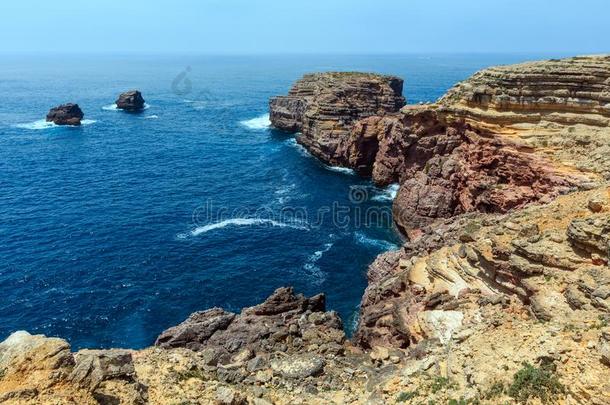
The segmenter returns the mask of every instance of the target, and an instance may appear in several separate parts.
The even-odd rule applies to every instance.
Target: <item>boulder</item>
[[[287,358],[275,360],[271,362],[271,367],[274,372],[275,373],[285,378],[296,379],[304,379],[308,377],[315,376],[322,374],[324,370],[325,362],[322,357],[306,354],[308,355],[294,356]]]
[[[74,355],[76,363],[69,379],[82,387],[94,391],[103,381],[113,379],[122,379],[129,380],[134,376],[135,372],[131,352],[126,350],[114,349],[110,350],[82,350]]]
[[[119,97],[116,101],[117,108],[125,111],[134,112],[143,110],[145,106],[145,101],[142,96],[141,92],[136,90],[125,92],[119,95]]]
[[[79,126],[84,116],[84,114],[78,105],[78,104],[69,103],[67,104],[63,104],[53,108],[50,110],[46,117],[46,121],[55,123],[57,125],[66,125]]]

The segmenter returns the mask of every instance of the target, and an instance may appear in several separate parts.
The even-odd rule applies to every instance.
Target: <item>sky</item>
[[[302,0],[91,0],[69,1],[29,0],[12,1],[2,0],[0,7],[0,53],[186,53],[221,54],[345,53],[352,54],[419,53],[496,53],[537,52],[582,54],[610,52],[610,0]]]

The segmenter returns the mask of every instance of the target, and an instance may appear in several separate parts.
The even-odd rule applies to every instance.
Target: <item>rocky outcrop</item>
[[[348,166],[347,143],[353,123],[360,119],[371,116],[396,112],[406,103],[402,93],[403,81],[397,77],[355,72],[333,72],[306,75],[294,85],[287,96],[274,97],[270,101],[270,119],[273,126],[284,131],[301,133],[297,140],[313,154],[331,165]]]
[[[46,121],[55,123],[57,125],[66,125],[77,126],[81,125],[81,121],[85,115],[77,104],[69,103],[52,108],[49,112],[46,117]]]
[[[118,99],[116,101],[117,108],[126,111],[131,112],[135,112],[143,110],[145,106],[145,101],[142,96],[141,92],[136,90],[125,92],[119,95]]]
[[[564,59],[559,59],[488,68],[476,74],[453,88],[438,102],[466,118],[482,123],[508,126],[527,123],[536,125],[550,123],[566,126],[578,124],[605,127],[610,126],[610,56],[584,56]]]
[[[209,349],[214,352],[218,362],[229,361],[232,355],[244,350],[254,353],[272,352],[276,351],[287,352],[295,352],[305,348],[309,351],[340,353],[344,350],[341,345],[345,338],[340,317],[334,312],[325,312],[325,296],[321,294],[310,298],[294,294],[293,288],[279,288],[266,301],[254,307],[244,309],[239,315],[217,308],[193,314],[181,324],[165,331],[158,337],[155,344],[163,348],[183,347],[198,351]]]
[[[48,404],[52,403],[71,404],[129,403],[134,405],[147,403],[146,388],[137,383],[130,351],[114,350],[84,350],[75,354],[70,351],[70,346],[64,339],[50,338],[21,331],[14,333],[0,344],[0,404]]]
[[[421,228],[439,218],[449,218],[472,211],[504,213],[534,202],[546,203],[559,195],[576,189],[580,186],[588,184],[591,180],[588,176],[555,164],[548,159],[499,136],[474,127],[461,121],[448,122],[441,112],[431,110],[427,107],[404,109],[400,122],[394,118],[380,119],[395,129],[393,135],[381,137],[379,160],[373,164],[373,174],[378,183],[400,182],[401,186],[394,203],[394,220],[403,232],[412,239],[420,233]],[[358,128],[368,123],[359,123]],[[382,130],[382,134],[393,133]]]

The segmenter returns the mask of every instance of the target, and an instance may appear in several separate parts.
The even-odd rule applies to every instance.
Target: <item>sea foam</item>
[[[114,104],[113,104],[105,106],[102,107],[102,110],[111,111],[123,111],[119,109],[116,103]],[[150,105],[147,103],[145,103],[143,109],[144,110],[146,110],[150,108]]]
[[[333,247],[334,243],[326,243],[322,249],[314,252],[313,254],[309,256],[307,261],[304,265],[303,268],[307,274],[313,278],[315,284],[319,285],[326,280],[326,276],[319,266],[316,264],[323,256],[327,252]]]
[[[355,175],[355,171],[352,169],[344,167],[336,166],[323,165],[326,169],[332,171],[344,174],[351,175]]]
[[[306,148],[299,144],[296,140],[296,138],[291,138],[285,141],[285,143],[289,146],[295,148],[299,153],[300,154],[305,157],[312,157],[312,156]]]
[[[251,130],[263,130],[268,129],[271,125],[271,123],[269,114],[267,114],[248,120],[240,121],[241,125]]]
[[[284,228],[291,228],[299,230],[309,230],[309,227],[301,223],[288,223],[276,221],[270,219],[250,218],[233,218],[198,227],[190,232],[191,236],[197,236],[213,230],[220,229],[231,226],[268,226]]]
[[[43,119],[29,123],[17,124],[13,126],[20,129],[37,130],[41,130],[53,128],[67,127],[68,128],[78,128],[78,126],[63,126],[57,125],[52,122],[48,122]],[[98,121],[94,120],[81,120],[81,126],[90,125]]]
[[[392,202],[395,198],[399,189],[399,184],[392,184],[384,189],[378,190],[375,195],[370,200],[381,202]]]
[[[362,245],[371,246],[381,249],[386,250],[394,250],[399,249],[397,245],[388,241],[371,238],[367,237],[367,236],[360,232],[355,232],[355,240]]]

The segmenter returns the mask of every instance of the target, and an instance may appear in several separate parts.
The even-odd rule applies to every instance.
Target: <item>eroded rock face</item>
[[[122,350],[83,350],[74,354],[70,350],[70,346],[65,340],[57,338],[48,338],[42,335],[31,335],[23,330],[14,333],[0,344],[0,402],[10,404],[45,404],[50,403],[73,404],[126,403],[137,405],[147,403],[146,390],[137,381],[130,351]]]
[[[440,103],[462,111],[463,115],[481,122],[509,125],[528,122],[537,124],[543,121],[564,125],[584,124],[594,126],[607,127],[610,123],[610,56],[586,56],[555,60],[529,62],[520,64],[494,67],[482,70],[467,80],[456,85],[441,99]]]
[[[553,200],[558,195],[583,187],[593,187],[604,176],[608,177],[610,137],[608,122],[610,115],[610,57],[584,57],[553,61],[537,62],[486,69],[457,85],[435,104],[397,109],[402,103],[396,79],[372,75],[349,75],[327,74],[309,75],[297,82],[287,97],[278,97],[271,100],[271,117],[275,126],[291,131],[302,130],[299,141],[313,154],[329,164],[350,167],[382,186],[398,182],[401,187],[394,204],[394,220],[406,236],[412,239],[421,233],[422,228],[440,218],[449,218],[472,211],[498,213],[520,208],[534,202],[545,203]],[[391,80],[385,85],[375,85],[380,79]]]
[[[57,125],[66,125],[77,126],[81,125],[81,121],[85,115],[77,104],[69,103],[52,108],[49,112],[46,117],[46,121],[55,123]]]
[[[338,353],[343,351],[341,344],[345,339],[340,318],[335,312],[325,312],[325,298],[322,294],[310,298],[294,294],[293,288],[279,288],[264,302],[254,307],[244,309],[239,316],[217,308],[193,314],[185,322],[164,332],[157,338],[156,345],[164,348],[183,347],[199,351],[212,348],[217,361],[226,361],[240,351],[247,350],[257,353],[277,351],[294,352],[315,344],[315,350],[322,352],[328,351]]]
[[[143,110],[145,106],[145,101],[142,96],[141,92],[136,90],[132,90],[121,94],[119,96],[115,103],[116,103],[118,109],[130,112],[135,112]]]
[[[397,77],[355,72],[332,72],[306,75],[294,85],[287,96],[274,97],[270,101],[270,119],[274,127],[289,132],[302,132],[297,140],[316,156],[330,164],[344,166],[348,166],[347,143],[352,125],[358,120],[366,117],[396,112],[406,103],[402,93],[403,81]]]
[[[487,304],[506,304],[511,300],[534,318],[542,321],[583,322],[585,314],[591,321],[610,308],[610,270],[608,263],[606,232],[609,216],[607,212],[592,213],[587,202],[593,196],[607,205],[609,196],[607,187],[587,193],[572,193],[542,207],[531,207],[506,215],[473,215],[455,218],[438,227],[428,230],[414,242],[408,242],[400,252],[388,253],[378,258],[369,271],[369,284],[361,303],[361,319],[354,341],[366,348],[382,345],[406,348],[431,335],[422,324],[422,312],[434,310],[452,311],[462,307],[465,313]]]

